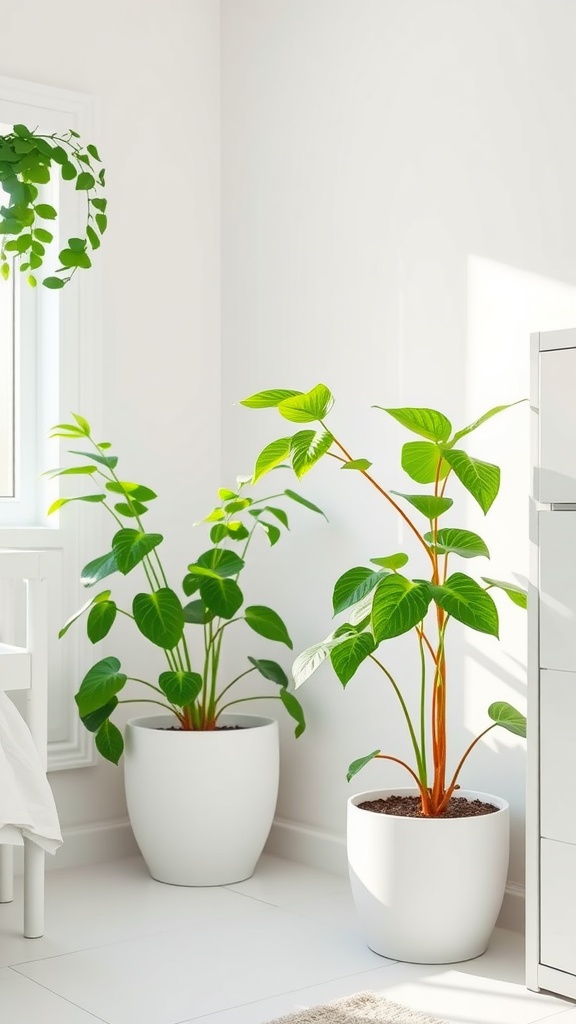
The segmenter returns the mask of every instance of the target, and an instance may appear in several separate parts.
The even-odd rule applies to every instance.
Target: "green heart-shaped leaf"
[[[170,650],[177,646],[182,636],[184,627],[184,616],[181,603],[175,592],[168,588],[162,588],[152,593],[140,593],[134,597],[132,608],[137,627],[144,636],[156,645],[166,650]]]
[[[427,612],[432,596],[429,587],[421,582],[413,582],[400,574],[392,573],[380,581],[374,595],[371,619],[374,636],[377,643],[405,633],[422,621]]]

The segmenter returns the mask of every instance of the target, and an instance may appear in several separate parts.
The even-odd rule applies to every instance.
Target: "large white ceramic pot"
[[[185,732],[174,728],[174,716],[164,715],[134,719],[127,723],[125,734],[125,786],[129,817],[136,841],[152,876],[159,881],[186,886],[212,886],[233,883],[250,877],[262,852],[272,824],[277,800],[279,776],[279,743],[277,722],[271,719],[237,714],[223,714],[219,724],[228,728],[207,732]]]
[[[359,808],[360,803],[394,795],[416,796],[416,789],[387,789],[356,794],[348,800],[347,847],[350,879],[354,901],[369,947],[380,955],[396,960],[430,964],[456,962],[477,957],[485,951],[502,905],[509,861],[509,807],[504,799],[481,793],[459,790],[454,798],[463,797],[493,804],[499,809],[492,813],[471,817],[434,819],[392,816]]]

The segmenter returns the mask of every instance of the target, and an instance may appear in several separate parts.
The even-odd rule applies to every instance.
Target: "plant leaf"
[[[98,602],[103,601],[107,601],[112,591],[107,590],[102,592],[89,600],[76,612],[67,620],[65,624],[60,630],[58,634],[58,638],[61,639],[65,634],[73,623],[84,614],[84,612]]]
[[[274,546],[280,538],[281,534],[281,530],[275,525],[259,519],[258,522],[259,526],[264,530],[267,536],[270,546]]]
[[[452,429],[452,425],[446,416],[434,409],[405,407],[401,408],[385,408],[381,406],[374,407],[386,412],[402,425],[411,431],[431,441],[444,442],[449,439]]]
[[[405,553],[400,552],[387,556],[369,559],[372,563],[383,567],[392,571],[395,571],[405,566],[409,560],[409,556]]]
[[[94,604],[89,614],[87,622],[87,633],[88,637],[92,643],[96,643],[105,637],[109,632],[115,620],[117,612],[117,607],[115,601],[101,601]]]
[[[193,624],[206,624],[214,619],[214,613],[207,609],[202,600],[195,600],[184,606],[183,610],[185,622]]]
[[[194,702],[202,690],[202,677],[198,672],[184,671],[167,671],[160,674],[158,682],[160,688],[172,704],[181,708]]]
[[[291,440],[291,450],[292,466],[297,476],[300,480],[330,448],[333,441],[333,435],[328,432],[318,432],[311,430],[304,430],[296,433]]]
[[[230,620],[240,608],[244,600],[242,592],[234,579],[216,577],[207,577],[202,580],[200,586],[200,594],[204,603],[215,615]]]
[[[372,462],[363,458],[351,460],[341,465],[341,470],[355,470],[363,472],[367,471],[372,466]]]
[[[102,724],[96,733],[95,740],[96,746],[101,756],[115,764],[118,764],[124,749],[124,743],[122,735],[119,729],[107,718]]]
[[[294,735],[296,739],[302,734],[305,729],[305,719],[303,710],[298,700],[293,693],[285,688],[282,688],[279,696],[284,706],[291,717],[295,720],[296,724]]]
[[[50,506],[46,515],[51,515],[56,511],[68,504],[73,502],[80,501],[88,503],[99,503],[105,500],[106,495],[99,493],[70,497],[62,497],[55,500]]]
[[[344,573],[336,582],[333,593],[333,613],[337,614],[355,604],[374,589],[377,584],[386,574],[381,571],[376,571],[366,567],[357,566]]]
[[[443,457],[443,453],[436,444],[429,442],[408,442],[402,446],[401,461],[402,468],[415,481],[422,484],[434,483],[436,479],[443,480],[449,473],[450,467]],[[440,468],[438,473],[439,464]]]
[[[278,410],[283,417],[291,422],[304,423],[319,421],[326,416],[333,404],[333,398],[329,389],[324,384],[318,384],[308,392],[284,399],[278,405]]]
[[[284,437],[270,443],[261,451],[257,458],[251,482],[254,484],[264,475],[283,463],[288,459],[290,453],[291,437]]]
[[[424,583],[412,581],[398,573],[392,573],[380,581],[376,589],[372,606],[371,622],[376,643],[405,633],[422,621],[426,614],[432,597],[429,587]]]
[[[247,623],[256,633],[268,639],[286,644],[292,650],[293,644],[286,627],[280,616],[271,608],[264,606],[250,606],[245,609],[244,616]]]
[[[118,698],[114,695],[107,704],[93,712],[81,717],[81,720],[86,729],[91,732],[96,732],[104,721],[108,718],[118,705]]]
[[[124,495],[129,498],[142,502],[147,502],[156,498],[157,494],[149,488],[143,485],[127,481],[111,481],[106,484],[106,489],[113,493],[118,493]]]
[[[450,498],[442,497],[431,495],[408,494],[396,491],[391,491],[392,494],[402,497],[430,520],[438,518],[452,507],[454,501]]]
[[[115,552],[112,551],[89,562],[81,571],[81,582],[84,587],[90,587],[104,578],[118,570]]]
[[[527,593],[525,589],[517,585],[490,578],[482,577],[483,581],[488,584],[488,588],[495,587],[505,592],[512,602],[523,609],[527,609]]]
[[[424,535],[424,539],[435,549],[440,553],[453,553],[465,558],[471,558],[481,556],[490,558],[489,551],[484,541],[475,533],[467,530],[454,528],[445,528],[437,531],[436,538],[436,544],[433,543],[434,536],[430,531]]]
[[[374,639],[370,633],[365,632],[351,635],[341,644],[333,649],[330,653],[331,662],[335,672],[344,687],[353,676],[362,662],[374,651],[375,647]]]
[[[107,456],[97,453],[81,451],[71,451],[70,453],[85,457],[105,466],[110,469],[114,469],[116,467],[118,460],[118,456]]]
[[[337,636],[333,632],[325,640],[310,647],[297,656],[292,667],[292,674],[296,689],[312,675],[329,656],[331,651],[346,639],[346,634],[341,633]]]
[[[527,725],[526,717],[506,702],[495,702],[488,707],[488,716],[497,724],[503,727],[514,734],[525,738]]]
[[[302,394],[302,392],[292,390],[280,389],[271,389],[259,392],[243,400],[238,403],[249,408],[264,408],[277,407],[282,401]]]
[[[154,644],[166,650],[171,650],[178,644],[182,636],[184,627],[184,616],[181,603],[177,595],[169,588],[163,587],[151,593],[139,593],[133,598],[132,611],[139,631]]]
[[[117,658],[109,656],[96,663],[87,673],[82,681],[75,698],[81,718],[103,707],[124,687],[127,677],[120,669],[120,663]]]
[[[454,573],[441,586],[430,586],[435,602],[451,616],[474,629],[498,637],[498,614],[496,606],[491,596],[472,578],[462,573]]]
[[[149,533],[130,528],[123,528],[114,535],[112,543],[113,550],[116,557],[118,568],[122,574],[126,575],[137,565],[156,547],[162,542],[163,536],[159,534]]]
[[[276,517],[282,524],[286,529],[289,529],[289,524],[288,517],[286,513],[282,508],[273,507],[267,505],[264,509],[265,512],[268,512]]]
[[[357,759],[350,764],[347,775],[347,781],[350,782],[351,780],[363,767],[380,754],[380,750],[378,749],[363,757]]]
[[[288,677],[280,665],[272,660],[262,659],[258,659],[248,656],[248,660],[258,671],[264,678],[274,682],[281,687],[288,687],[289,683]]]
[[[203,553],[198,559],[196,564],[192,564],[188,566],[188,570],[193,574],[196,566],[210,569],[217,575],[221,577],[237,576],[243,568],[245,564],[244,560],[235,553],[226,549],[215,547]]]
[[[468,426],[455,433],[449,444],[452,445],[465,436],[475,430],[481,425],[495,415],[518,404],[525,402],[528,399],[521,399],[511,403],[494,407],[484,414],[478,419]]]
[[[299,494],[287,488],[284,492],[285,496],[311,510],[323,516],[328,521],[324,512],[317,506],[315,504],[304,498]]]
[[[498,466],[471,458],[466,452],[455,449],[445,449],[442,454],[462,484],[476,500],[485,514],[487,513],[498,493],[500,484],[500,470]]]

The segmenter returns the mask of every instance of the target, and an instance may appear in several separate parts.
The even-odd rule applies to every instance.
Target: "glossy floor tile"
[[[373,991],[454,1024],[576,1024],[576,1005],[570,1001],[530,992],[524,987],[524,942],[519,934],[497,929],[487,952],[476,960],[456,965],[430,967],[387,961],[366,948],[355,916],[346,879],[274,857],[263,856],[252,879],[227,887],[192,889],[163,885],[150,878],[140,858],[50,872],[47,877],[46,936],[30,941],[21,936],[21,900],[0,907],[0,1022],[41,1024],[263,1024],[299,1008],[321,1004],[360,991]]]

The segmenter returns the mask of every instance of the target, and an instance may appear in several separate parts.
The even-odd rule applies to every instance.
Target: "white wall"
[[[219,0],[167,0],[163,4],[105,0],[94,9],[70,0],[54,0],[49,5],[23,0],[16,5],[0,4],[1,74],[96,95],[101,101],[101,130],[96,142],[108,171],[109,231],[97,258],[102,265],[102,363],[106,371],[102,408],[82,410],[114,444],[127,477],[141,480],[159,492],[153,524],[166,534],[167,564],[181,577],[194,551],[190,525],[209,509],[220,474],[219,457],[220,354],[219,345]],[[77,842],[64,847],[56,865],[64,863],[71,847],[89,858],[98,854],[98,823],[122,819],[125,812],[121,769],[100,763],[95,767],[50,775],[65,833]],[[128,833],[112,828],[107,835],[109,856]],[[125,652],[140,646],[134,636],[124,641]]]
[[[529,331],[576,324],[576,146],[569,128],[576,100],[571,44],[576,26],[576,7],[564,0],[222,0],[223,341],[223,463],[231,471],[290,426],[273,413],[249,412],[233,403],[267,386],[307,389],[322,379],[337,395],[332,425],[356,455],[372,459],[389,488],[416,490],[399,469],[399,442],[408,438],[371,405],[427,405],[442,409],[461,427],[492,406],[528,395]],[[309,721],[308,733],[296,743],[285,728],[279,815],[293,825],[343,836],[346,796],[354,790],[408,781],[395,767],[373,764],[348,787],[344,776],[350,760],[377,747],[408,754],[399,716],[385,682],[367,668],[343,690],[325,666],[301,690]],[[300,649],[331,631],[331,585],[343,570],[409,543],[359,479],[326,465],[302,482],[306,494],[325,508],[331,525],[294,513],[292,535],[279,550],[261,555],[253,588],[284,612]],[[450,763],[487,724],[485,709],[494,698],[525,705],[525,622],[521,611],[501,601],[502,643],[453,625],[450,643]],[[449,522],[479,530],[494,554],[481,572],[509,579],[527,573],[528,410],[523,406],[496,419],[470,440],[470,453],[503,466],[500,501],[485,521],[465,498]],[[510,798],[513,814],[512,883],[523,883],[524,742],[494,731],[469,761],[461,783]],[[413,673],[408,642],[390,645],[390,665],[400,673]]]

